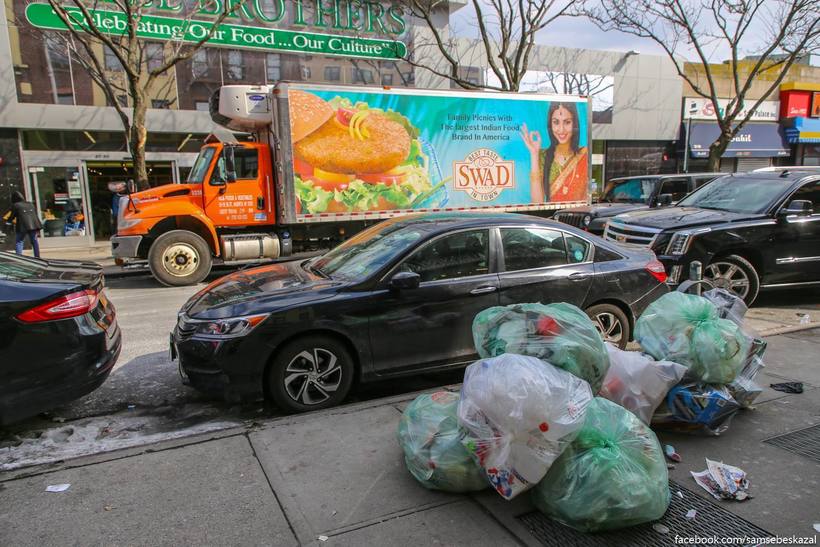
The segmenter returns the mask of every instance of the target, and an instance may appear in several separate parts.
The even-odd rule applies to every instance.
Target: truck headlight
[[[252,316],[240,317],[197,322],[194,334],[197,338],[215,339],[220,340],[240,337],[248,334],[260,323],[269,316],[267,314],[261,314]]]
[[[584,226],[589,226],[589,223],[590,225],[592,219],[591,215],[585,215],[582,220]]]
[[[697,229],[675,232],[667,246],[665,254],[670,255],[679,256],[685,254],[688,250],[695,235],[706,233],[712,230],[710,228],[699,228]]]

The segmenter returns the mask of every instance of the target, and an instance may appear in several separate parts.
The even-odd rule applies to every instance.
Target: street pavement
[[[267,418],[231,429],[0,474],[0,545],[434,545],[574,545],[635,545],[674,545],[676,536],[692,537],[694,533],[733,536],[732,526],[758,534],[814,538],[820,503],[820,473],[817,460],[762,442],[782,434],[820,424],[820,369],[815,358],[820,348],[820,329],[768,338],[767,366],[757,379],[763,385],[778,381],[802,381],[806,390],[801,394],[788,394],[766,389],[753,409],[739,412],[723,435],[712,437],[659,434],[661,442],[674,444],[684,460],[669,472],[674,481],[672,506],[679,514],[697,506],[694,519],[672,518],[672,508],[660,522],[669,530],[644,525],[630,541],[616,535],[572,536],[559,524],[537,517],[548,532],[537,535],[531,520],[535,512],[526,494],[508,503],[490,490],[470,495],[447,494],[422,488],[406,470],[395,434],[401,411],[416,394],[404,394],[296,416]],[[748,472],[753,498],[745,502],[715,501],[695,485],[689,473],[706,468],[705,457],[736,465]],[[47,485],[71,484],[64,492],[48,493]]]

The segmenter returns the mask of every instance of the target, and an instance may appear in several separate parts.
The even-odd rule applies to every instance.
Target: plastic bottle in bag
[[[459,423],[467,432],[462,442],[476,461],[484,470],[492,486],[506,499],[510,499],[536,484],[582,426],[586,409],[593,397],[589,385],[578,377],[533,357],[510,354],[504,354],[497,357],[480,360],[466,368],[458,410]]]
[[[489,484],[482,470],[463,446],[461,441],[464,433],[458,424],[457,413],[459,395],[453,392],[441,391],[430,394],[422,394],[407,406],[399,422],[398,435],[399,444],[403,450],[407,467],[410,472],[421,484],[427,488],[452,492],[469,492],[488,488]]]
[[[586,422],[576,438],[551,467],[545,477],[532,491],[534,506],[548,516],[582,532],[594,532],[631,526],[658,519],[664,514],[669,504],[668,474],[662,449],[654,433],[632,413],[605,399],[597,397],[587,408]]]

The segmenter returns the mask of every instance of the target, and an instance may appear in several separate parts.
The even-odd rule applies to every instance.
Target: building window
[[[241,80],[243,77],[243,68],[242,51],[230,50],[227,56],[228,65],[226,71],[227,78],[234,80]]]
[[[121,71],[123,68],[117,56],[108,47],[104,47],[104,65],[106,70],[115,71]]]
[[[382,74],[381,77],[381,81],[382,85],[386,86],[390,86],[393,85],[393,74]]]
[[[325,66],[324,69],[324,80],[329,81],[333,81],[333,82],[341,80],[341,67],[337,66]]]
[[[170,109],[170,101],[165,99],[152,99],[151,102],[152,108],[157,109]]]
[[[164,59],[164,52],[162,44],[149,43],[145,45],[145,56],[147,60],[147,66],[149,71],[157,70],[162,67]]]
[[[309,80],[311,77],[311,67],[302,65],[300,68],[301,76],[302,80]]]
[[[369,84],[374,82],[373,73],[372,71],[367,69],[353,68],[352,71],[352,80],[354,84],[357,83]]]
[[[195,52],[192,58],[192,74],[195,79],[200,78],[206,75],[208,71],[208,59],[207,50],[201,49]]]
[[[266,75],[268,83],[274,83],[281,80],[281,63],[282,63],[280,54],[273,53],[266,55]]]

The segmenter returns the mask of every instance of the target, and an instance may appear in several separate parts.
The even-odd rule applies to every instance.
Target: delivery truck
[[[211,117],[224,129],[209,135],[184,183],[163,185],[121,197],[116,235],[111,238],[113,256],[120,265],[147,264],[155,278],[167,285],[190,285],[205,279],[214,263],[243,263],[275,259],[319,248],[328,248],[381,219],[412,213],[446,211],[511,211],[549,215],[554,209],[588,203],[590,105],[588,98],[577,96],[342,86],[283,82],[273,86],[233,85],[221,87],[211,100]]]

